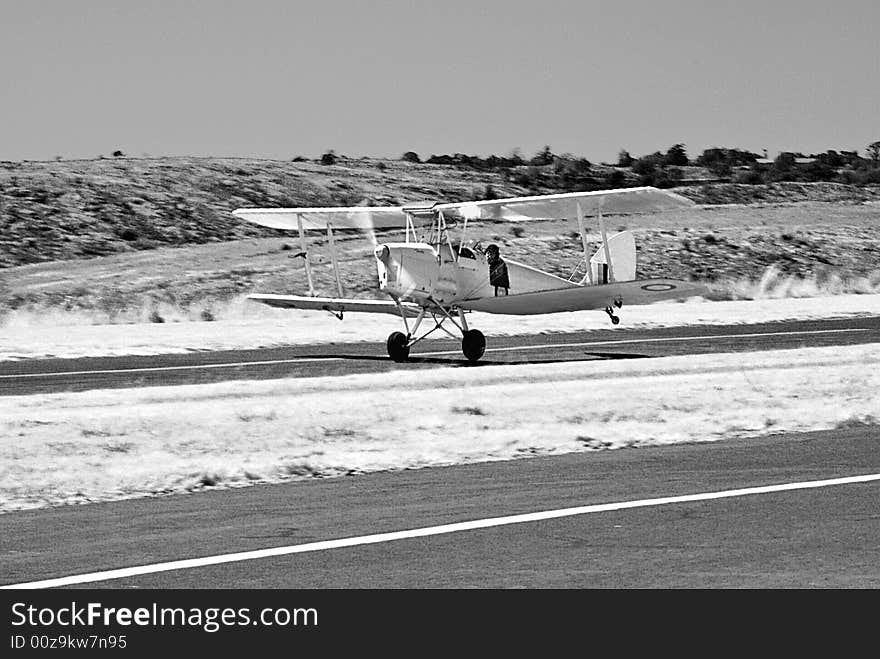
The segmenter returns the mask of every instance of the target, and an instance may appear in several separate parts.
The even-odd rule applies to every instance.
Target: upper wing
[[[400,312],[397,305],[391,300],[350,299],[267,294],[251,294],[248,298],[274,307],[323,310],[335,312],[349,312],[390,313],[398,316]],[[401,303],[401,308],[408,317],[415,317],[420,312],[420,306],[410,303]]]
[[[334,228],[367,230],[385,228],[405,228],[407,214],[415,217],[432,217],[436,211],[443,211],[449,218],[488,219],[516,221],[520,220],[576,218],[578,204],[585,215],[594,214],[600,210],[604,213],[624,213],[653,212],[694,206],[693,202],[680,195],[652,187],[640,187],[601,191],[567,193],[469,202],[415,204],[408,206],[380,207],[270,208],[243,208],[233,211],[233,215],[250,222],[275,229],[297,230],[299,217],[304,230],[325,230],[328,223]]]
[[[625,305],[641,305],[667,299],[682,299],[706,294],[706,288],[700,284],[670,279],[649,279],[600,285],[591,285],[493,297],[487,297],[465,301],[458,304],[464,309],[501,314],[526,315],[597,309],[613,305],[618,299]]]
[[[329,207],[327,208],[243,208],[233,211],[233,215],[256,224],[276,229],[291,230],[298,230],[298,215],[302,220],[303,230],[326,230],[328,223],[338,229],[356,229],[367,230],[383,228],[405,228],[406,217],[403,207]]]
[[[599,210],[603,213],[630,213],[663,211],[693,206],[694,202],[680,195],[652,187],[638,187],[601,191],[568,193],[457,203],[437,204],[434,208],[445,213],[470,219],[497,219],[513,221],[540,219],[576,218],[578,204],[585,215],[596,214]]]

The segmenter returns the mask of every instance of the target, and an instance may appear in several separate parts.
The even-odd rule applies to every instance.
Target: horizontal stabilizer
[[[318,310],[323,310],[337,313],[348,312],[385,313],[399,315],[400,311],[396,303],[390,300],[351,299],[268,294],[251,294],[247,298],[273,307]],[[401,307],[407,317],[416,317],[421,309],[418,305],[410,303],[401,303]]]
[[[487,297],[465,301],[459,304],[463,309],[498,314],[526,315],[597,309],[603,309],[619,300],[624,306],[650,304],[661,300],[682,299],[706,294],[707,289],[700,284],[672,279],[648,279],[602,285],[591,285],[493,297]]]

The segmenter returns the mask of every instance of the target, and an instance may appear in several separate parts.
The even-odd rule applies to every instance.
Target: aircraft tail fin
[[[611,262],[610,268],[607,262],[605,245],[601,246],[590,259],[590,265],[593,283],[598,284],[612,283],[612,273],[614,282],[633,281],[636,277],[636,264],[637,260],[634,234],[629,231],[624,231],[611,236],[607,240],[607,246]]]

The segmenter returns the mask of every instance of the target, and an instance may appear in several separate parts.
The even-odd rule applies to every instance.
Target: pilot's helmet
[[[495,254],[499,254],[500,252],[499,247],[495,244],[491,244],[486,248],[485,253],[488,255]]]

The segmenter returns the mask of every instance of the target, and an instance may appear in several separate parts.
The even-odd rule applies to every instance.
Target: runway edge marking
[[[173,366],[139,367],[119,369],[109,369],[53,372],[38,373],[8,374],[0,375],[0,379],[34,378],[60,376],[93,375],[103,375],[127,373],[179,371],[192,370],[200,370],[254,366],[333,361],[342,361],[342,357],[304,357],[298,358],[241,362],[215,363]]]
[[[594,513],[745,496],[868,482],[880,480],[880,474],[862,475],[821,480],[779,484],[703,493],[591,505],[484,519],[392,532],[226,554],[158,563],[16,584],[0,586],[0,589],[34,589],[58,587],[119,579],[161,572],[187,569],[287,555],[373,544],[516,524],[540,521]]]

